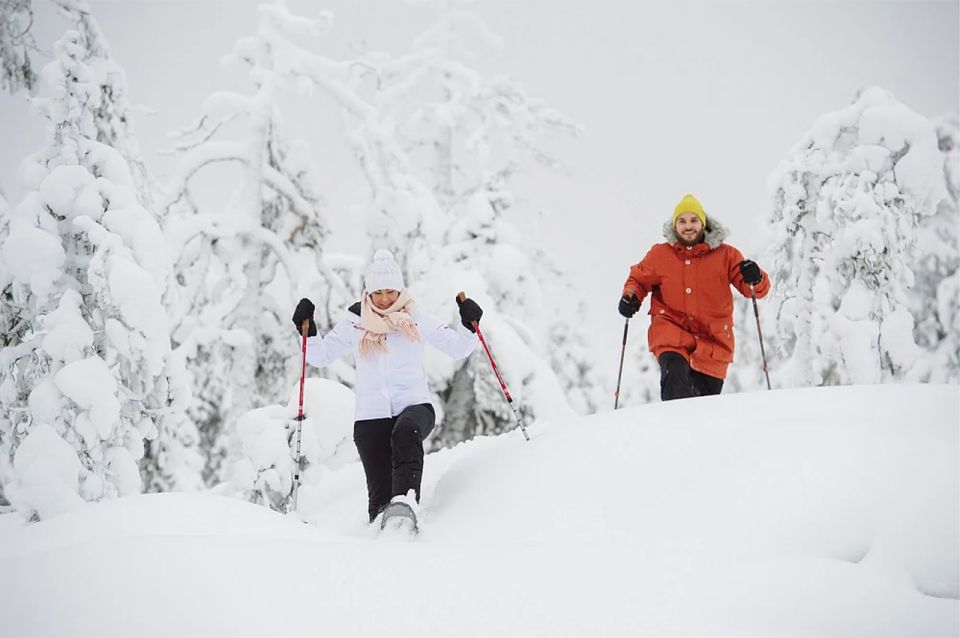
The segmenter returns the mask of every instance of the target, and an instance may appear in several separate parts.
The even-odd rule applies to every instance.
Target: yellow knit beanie
[[[675,208],[672,218],[672,224],[675,225],[678,217],[685,213],[694,213],[700,220],[705,227],[707,223],[706,215],[699,200],[691,194],[686,194]]]

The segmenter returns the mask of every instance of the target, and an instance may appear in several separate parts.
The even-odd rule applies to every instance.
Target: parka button
[[[659,314],[664,314],[665,312],[662,308],[660,311],[659,309]]]
[[[688,287],[685,291],[688,295],[689,294],[692,292],[692,289]]]
[[[688,265],[692,264],[691,263],[691,260],[687,259],[689,260],[685,260],[685,264]]]

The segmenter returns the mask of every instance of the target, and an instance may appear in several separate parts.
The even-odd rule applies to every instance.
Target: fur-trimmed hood
[[[704,242],[712,249],[716,249],[729,235],[729,230],[714,217],[709,216],[705,231]],[[663,227],[663,236],[667,239],[669,243],[673,244],[679,241],[673,222],[668,220]]]

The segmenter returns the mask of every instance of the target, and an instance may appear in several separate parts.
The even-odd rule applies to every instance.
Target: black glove
[[[313,303],[308,298],[302,298],[298,304],[293,315],[292,320],[298,332],[302,337],[301,325],[304,320],[309,320],[308,338],[317,335],[317,328],[313,316],[315,308]]]
[[[758,265],[753,260],[744,260],[739,265],[739,269],[745,283],[749,285],[756,285],[760,283],[762,279],[762,274]]]
[[[482,316],[483,312],[477,303],[469,298],[465,298],[462,302],[458,296],[456,299],[458,306],[462,324],[472,332],[477,332],[471,323],[475,322],[479,322]]]
[[[640,309],[640,301],[634,293],[628,293],[623,295],[619,303],[618,309],[621,315],[627,318],[631,318]]]

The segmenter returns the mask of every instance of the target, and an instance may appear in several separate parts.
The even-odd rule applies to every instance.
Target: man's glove
[[[292,320],[298,332],[302,335],[301,325],[304,320],[309,320],[308,338],[317,335],[317,328],[313,316],[315,308],[313,303],[308,298],[302,298],[298,304],[293,315]]]
[[[739,269],[745,283],[749,285],[756,285],[760,283],[762,279],[762,274],[758,265],[753,260],[744,260],[739,265]]]
[[[631,318],[640,309],[640,301],[634,293],[628,293],[623,295],[620,300],[618,309],[621,315],[627,318]]]
[[[458,296],[456,299],[462,324],[472,332],[477,332],[471,323],[480,321],[483,311],[476,302],[469,298],[465,298],[462,302]]]

